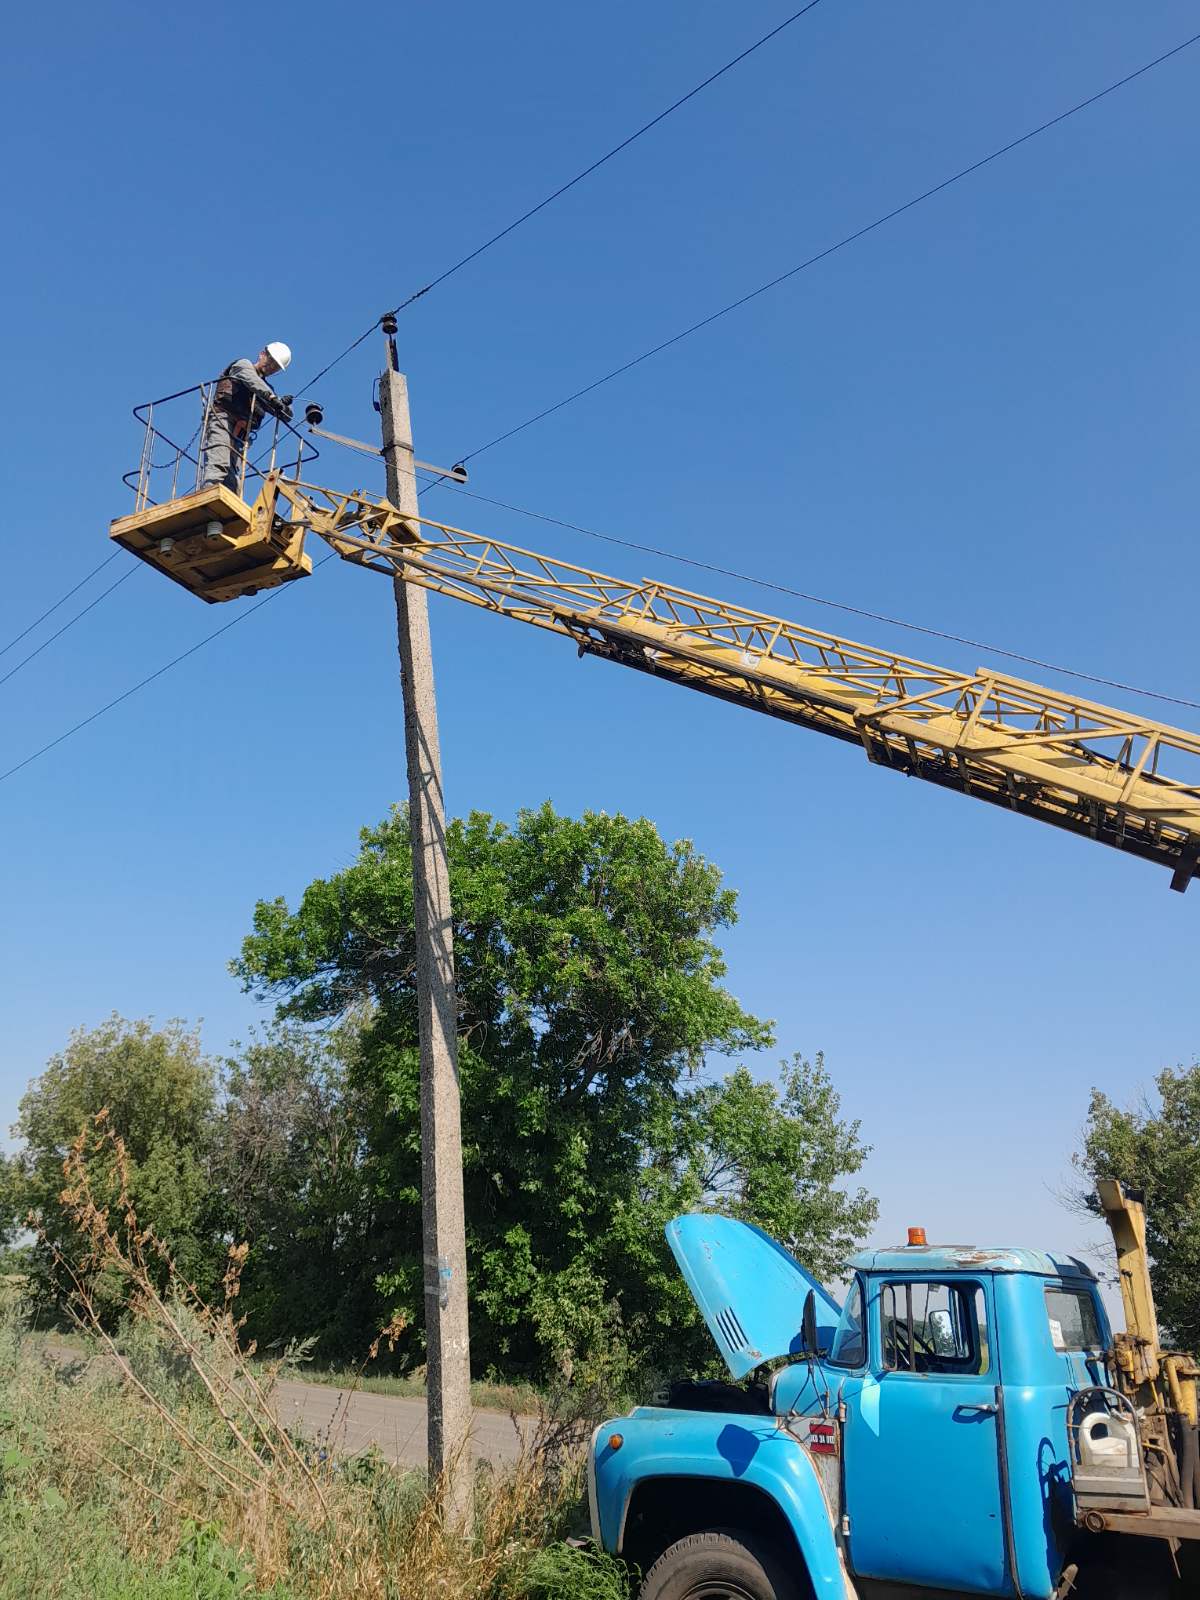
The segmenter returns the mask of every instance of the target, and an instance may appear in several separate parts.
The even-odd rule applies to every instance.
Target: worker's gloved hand
[[[281,396],[276,399],[275,410],[275,415],[282,420],[288,422],[292,421],[291,396]]]

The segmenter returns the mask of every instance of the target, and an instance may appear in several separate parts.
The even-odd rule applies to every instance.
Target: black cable
[[[532,519],[599,540],[786,595],[806,602],[983,651],[1081,681],[1200,711],[1200,702],[1075,669],[952,632],[912,622],[887,614],[809,593],[775,581],[597,530],[527,508],[485,496],[440,478],[423,486],[428,489],[443,481],[455,493]]]
[[[1100,100],[1155,68],[1200,40],[1200,34],[1196,34],[1084,100],[1015,139],[877,219],[814,256],[783,273],[732,303],[617,369],[539,413],[460,459],[471,459],[503,442],[614,378],[714,321],[832,254],[974,172]],[[52,741],[4,773],[0,773],[1,783],[96,719],[162,675],[259,608],[279,592],[275,591],[251,607],[180,655]],[[1102,682],[1115,687],[1192,707],[1196,703],[1134,688],[1111,680],[1090,677],[1089,681]],[[368,337],[377,324],[373,324],[351,346],[316,376],[322,376]],[[1034,660],[1003,652],[1012,658]],[[1050,666],[1048,670],[1065,671],[1070,670]],[[436,487],[436,482],[425,485],[424,489]],[[323,565],[324,561],[332,558],[332,554],[317,565]],[[314,379],[305,387],[309,387],[318,380]],[[762,582],[765,580],[747,579],[753,582]],[[863,611],[858,614],[877,615]],[[942,637],[956,637],[945,633]],[[897,624],[914,627],[918,625]],[[980,644],[979,648],[990,648]],[[1082,678],[1089,675],[1077,674]]]
[[[554,202],[640,138],[819,4],[820,0],[810,1],[784,20],[574,176],[419,289],[410,294],[387,315],[395,316],[412,305]],[[297,392],[297,398],[306,392],[366,340],[382,321],[382,317],[377,319],[344,350],[324,367]]]
[[[378,327],[381,319],[377,319],[349,345],[338,355],[325,366],[318,371],[316,375],[294,393],[296,400],[308,391],[344,359],[362,344]]]
[[[205,636],[190,647],[89,715],[0,775],[0,782],[5,781],[150,684],[248,617],[291,586],[284,584],[233,617],[230,621]],[[314,570],[335,557],[332,551],[315,564]]]
[[[130,566],[118,579],[70,619],[0,678],[0,685],[4,684],[89,612],[101,603],[105,598],[129,579],[139,570],[136,566]]]
[[[1142,76],[1200,40],[1200,34],[1196,34],[1120,79],[995,150],[782,273],[534,415],[458,459],[470,460],[521,432],[757,298],[1012,151]]]
[[[0,656],[5,654],[30,633],[34,630],[73,595],[120,555],[120,550],[114,550],[109,556],[68,590],[45,611],[0,649]]]

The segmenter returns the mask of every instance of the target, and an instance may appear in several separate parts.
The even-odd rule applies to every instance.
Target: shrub
[[[446,1521],[437,1485],[392,1467],[378,1455],[347,1457],[337,1451],[337,1420],[323,1446],[295,1437],[277,1419],[271,1390],[284,1362],[260,1364],[240,1344],[236,1308],[243,1250],[231,1250],[220,1307],[209,1306],[179,1274],[160,1240],[140,1224],[125,1187],[123,1146],[102,1116],[67,1155],[62,1203],[87,1247],[83,1260],[58,1258],[71,1305],[91,1344],[80,1355],[55,1353],[28,1336],[12,1309],[0,1314],[0,1600],[87,1595],[95,1600],[220,1600],[263,1594],[280,1600],[528,1600],[614,1600],[623,1592],[620,1568],[606,1557],[565,1543],[578,1511],[581,1418],[561,1404],[512,1471],[478,1471],[470,1525],[458,1529]],[[99,1272],[122,1283],[130,1318],[120,1334],[112,1333],[89,1288]],[[112,1213],[97,1202],[88,1179],[98,1154],[116,1180],[117,1204]]]

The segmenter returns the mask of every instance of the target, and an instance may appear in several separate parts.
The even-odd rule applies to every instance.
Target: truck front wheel
[[[671,1545],[651,1567],[638,1594],[638,1600],[801,1600],[803,1589],[786,1570],[777,1551],[763,1540],[736,1530],[714,1529],[692,1534]]]

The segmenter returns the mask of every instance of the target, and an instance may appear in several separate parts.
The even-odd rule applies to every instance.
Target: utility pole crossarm
[[[1181,891],[1200,870],[1200,735],[985,668],[963,674],[659,582],[624,580],[425,518],[400,519],[393,506],[361,497],[331,496],[328,513],[308,516],[309,525],[347,560],[573,640],[579,650],[861,746],[871,761],[1085,836],[1166,866]]]

